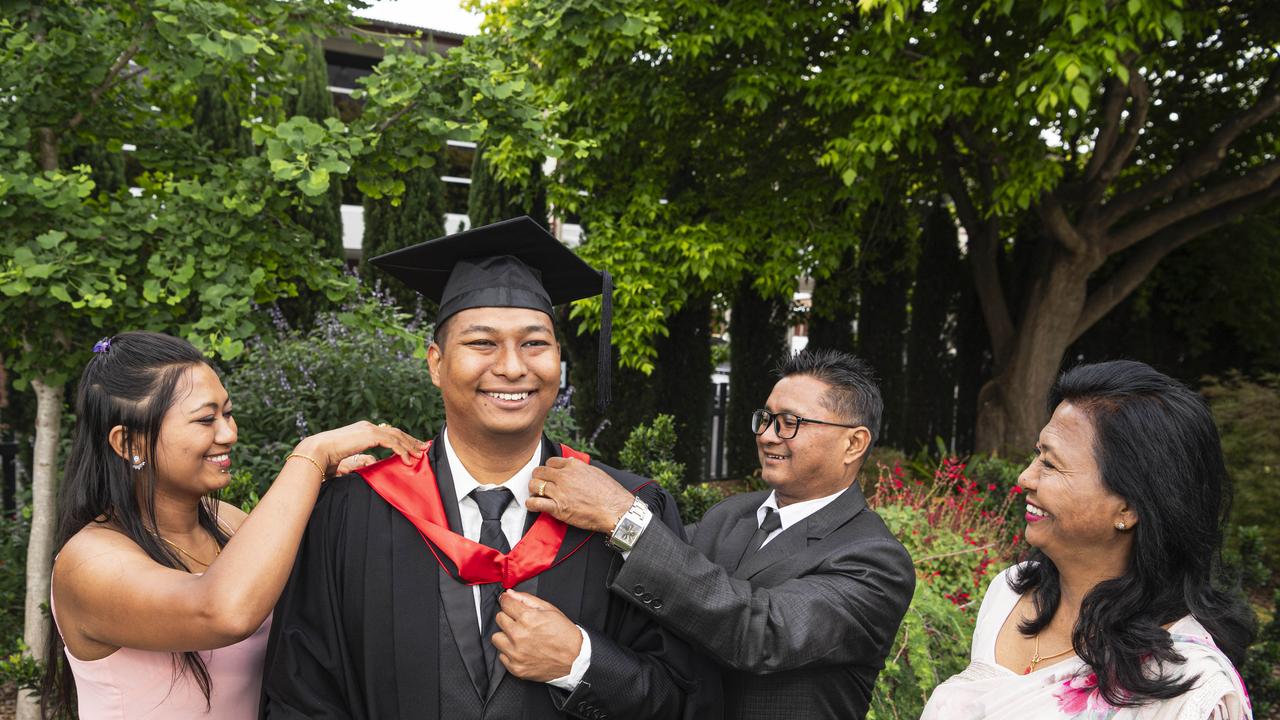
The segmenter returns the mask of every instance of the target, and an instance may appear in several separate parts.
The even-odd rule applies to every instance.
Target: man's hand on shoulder
[[[612,533],[619,521],[632,505],[635,497],[604,471],[576,459],[553,457],[548,459],[546,465],[535,468],[530,483],[531,496],[526,503],[528,511],[548,513],[567,524],[587,530],[607,534]]]

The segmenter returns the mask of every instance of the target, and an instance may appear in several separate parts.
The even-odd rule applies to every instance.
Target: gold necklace
[[[156,537],[173,548],[186,557],[195,562],[208,568],[211,564],[203,561],[191,554],[175,543],[156,533]],[[215,552],[215,559],[220,556],[221,546],[217,546]]]
[[[1040,656],[1039,651],[1039,632],[1035,637],[1035,643],[1032,657],[1023,674],[1027,675],[1035,670],[1036,665],[1044,661],[1060,657],[1074,650],[1074,646],[1070,646],[1066,649],[1060,652],[1046,656]]]

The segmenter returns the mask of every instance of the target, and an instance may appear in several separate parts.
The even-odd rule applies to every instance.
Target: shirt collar
[[[535,468],[540,465],[542,456],[542,442],[538,443],[530,460],[510,478],[500,485],[481,485],[465,467],[459,459],[449,440],[447,427],[442,433],[442,440],[452,476],[456,497],[459,502],[470,494],[477,487],[487,490],[499,487],[505,487],[510,490],[518,507],[523,508],[531,494],[529,486]]]
[[[771,492],[765,500],[757,510],[757,526],[762,523],[765,516],[765,508],[773,508],[778,514],[781,524],[780,531],[784,530],[817,512],[832,502],[844,492],[847,488],[830,495],[818,498],[791,504],[781,508],[777,505],[776,492]]]

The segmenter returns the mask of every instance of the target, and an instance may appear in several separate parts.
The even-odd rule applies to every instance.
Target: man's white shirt
[[[479,542],[482,520],[478,505],[469,494],[475,489],[490,490],[505,486],[514,496],[501,516],[501,527],[510,547],[514,549],[523,536],[527,513],[526,502],[530,496],[529,486],[535,468],[541,464],[543,443],[539,442],[530,460],[510,478],[500,485],[481,485],[458,458],[450,442],[447,427],[441,436],[453,481],[463,534],[469,540]],[[570,692],[578,685],[589,666],[591,653],[589,635],[579,627],[582,638],[582,646],[569,674],[546,682],[554,686]],[[480,611],[480,589],[478,585],[472,587],[478,628],[484,629]]]

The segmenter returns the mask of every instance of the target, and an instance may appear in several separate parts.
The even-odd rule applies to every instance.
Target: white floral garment
[[[999,665],[995,659],[996,637],[1019,599],[1006,580],[1018,566],[1002,571],[991,583],[982,602],[973,637],[970,666],[934,689],[920,720],[1196,720],[1252,720],[1251,707],[1242,680],[1228,659],[1214,644],[1208,632],[1190,614],[1169,627],[1175,650],[1186,659],[1181,671],[1186,676],[1200,675],[1193,688],[1179,697],[1130,708],[1114,708],[1105,701],[1098,690],[1096,675],[1078,658],[1050,665],[1024,676]]]

